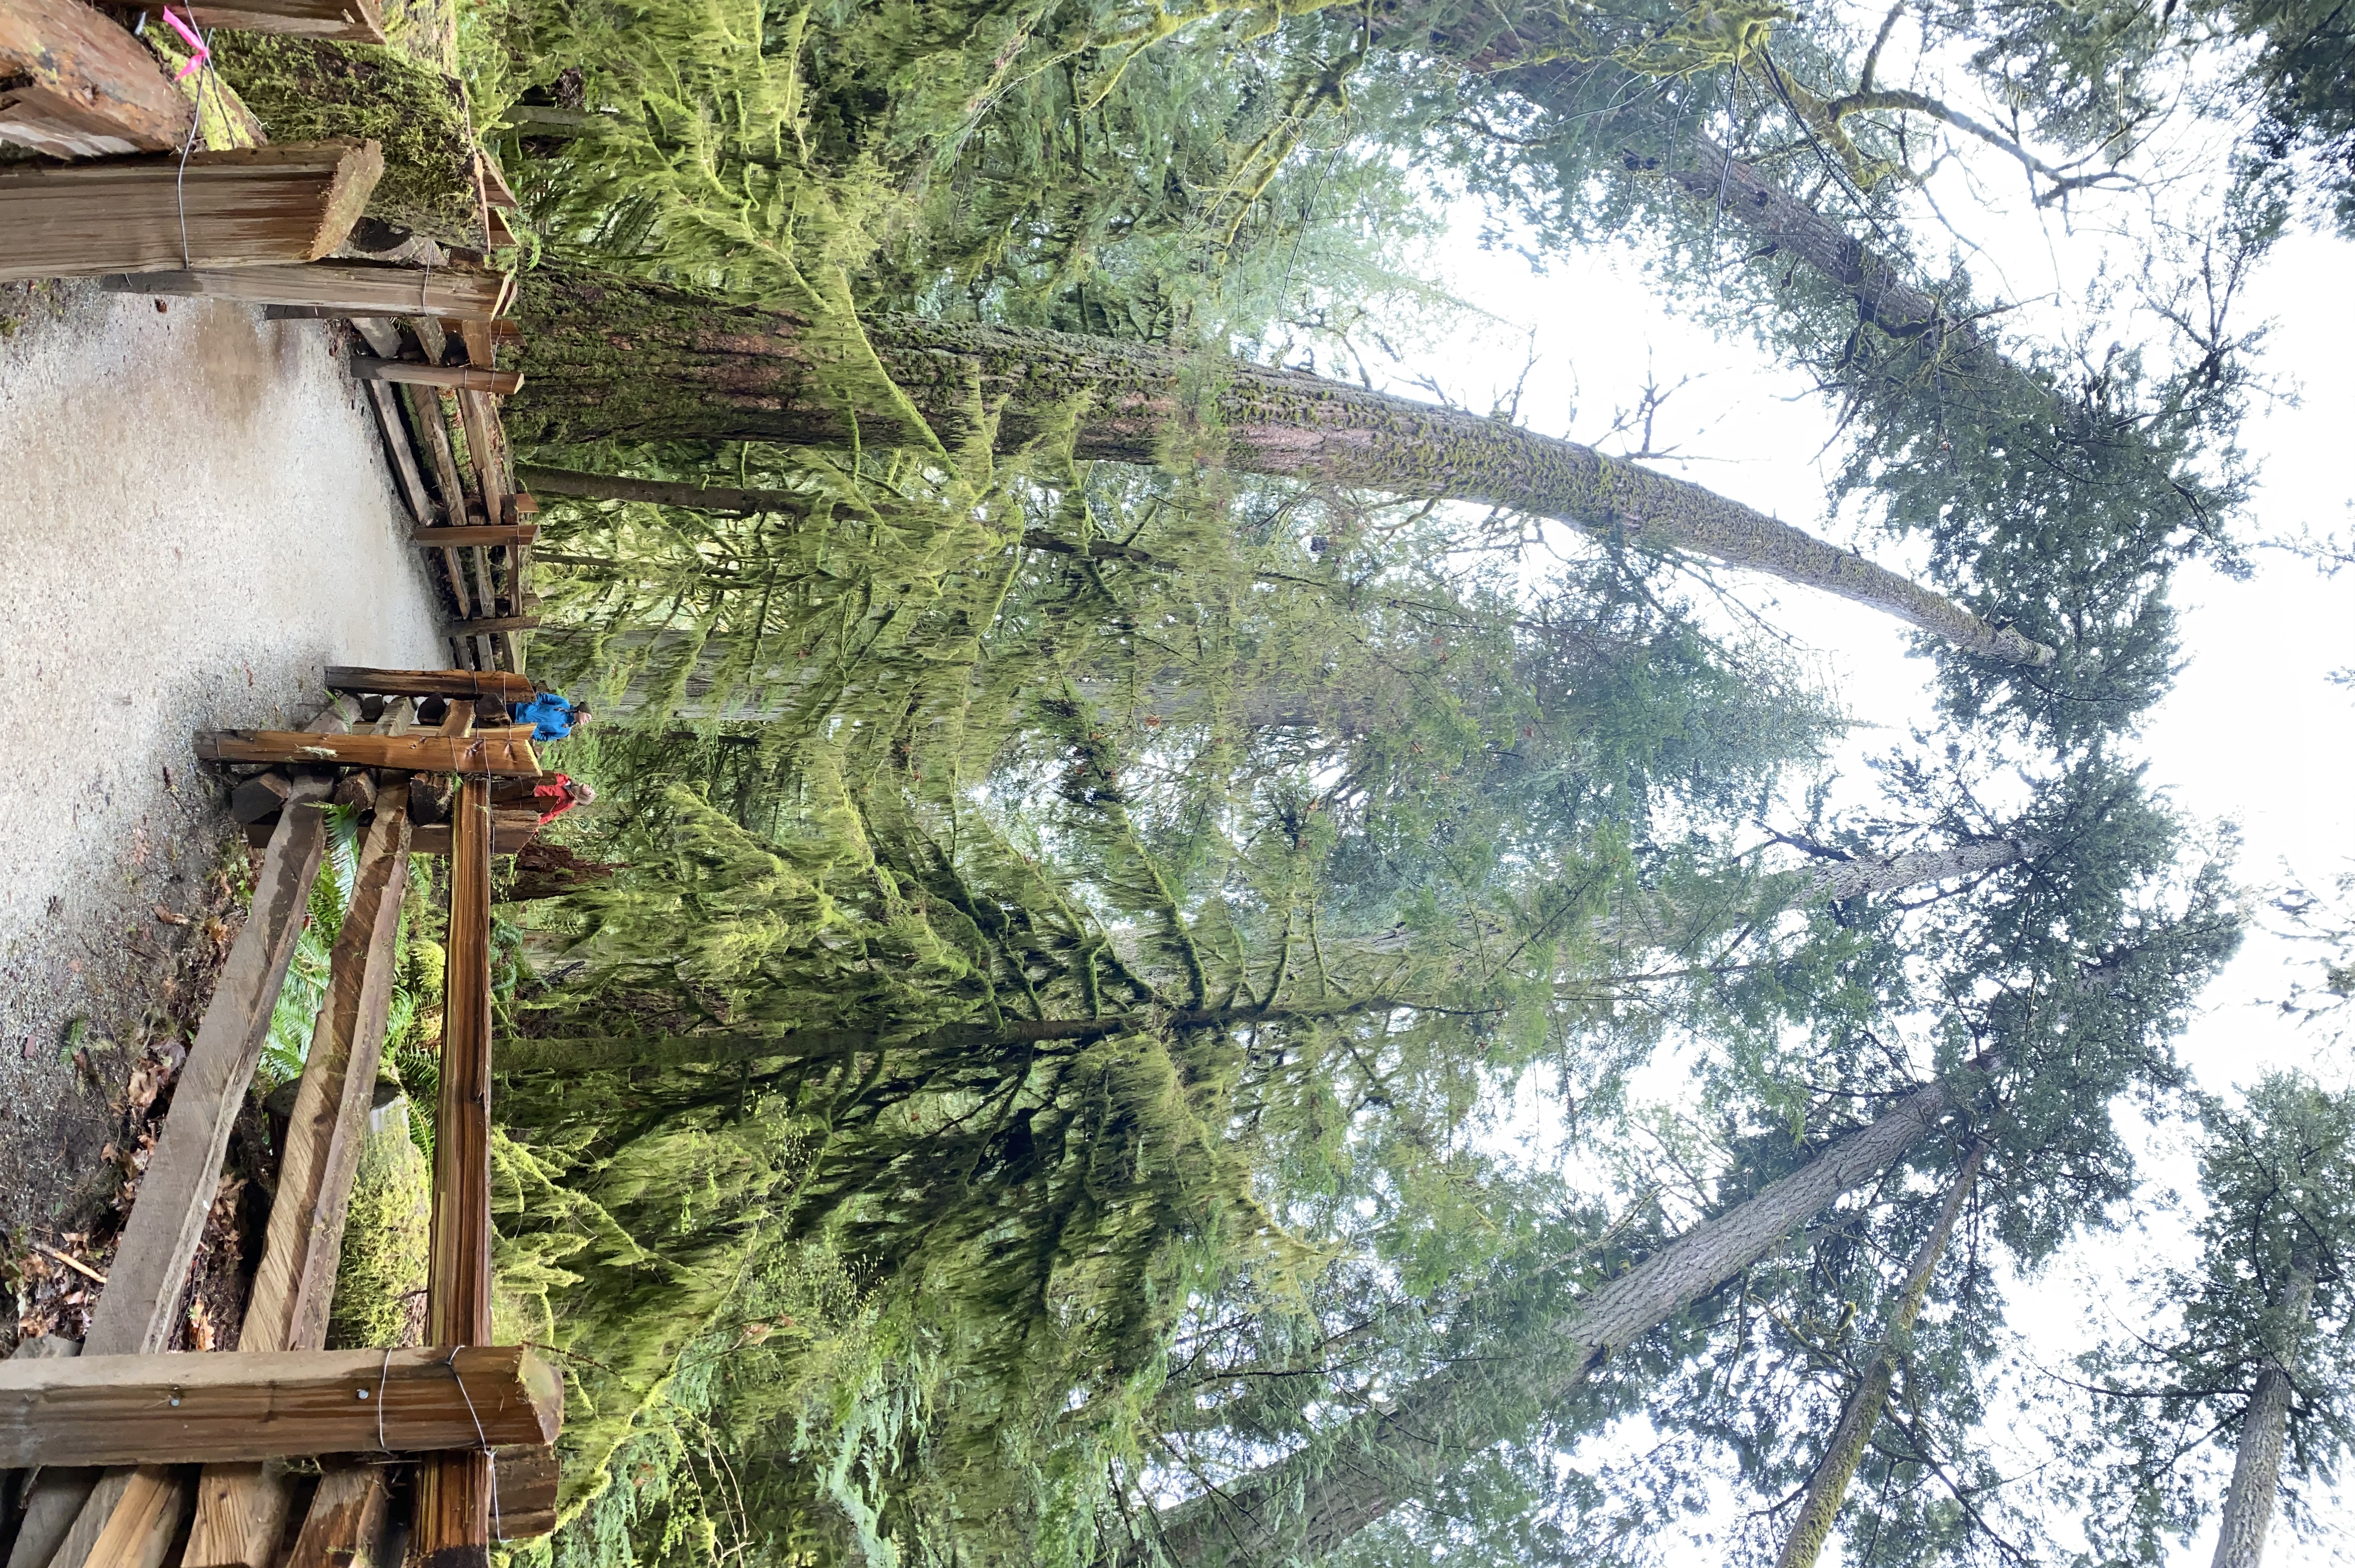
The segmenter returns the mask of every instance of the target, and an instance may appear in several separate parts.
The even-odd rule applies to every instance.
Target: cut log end
[[[375,140],[361,141],[339,162],[328,189],[316,234],[302,260],[306,261],[321,261],[343,244],[356,226],[385,170],[381,144]]]

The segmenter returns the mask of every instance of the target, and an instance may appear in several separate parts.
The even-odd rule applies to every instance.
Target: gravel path
[[[109,1179],[100,1162],[132,1046],[144,1025],[203,985],[222,933],[205,915],[233,908],[220,869],[238,854],[218,782],[197,770],[189,740],[197,728],[288,724],[317,710],[321,667],[330,662],[416,667],[445,664],[433,628],[437,617],[365,396],[341,372],[331,324],[264,322],[258,308],[224,302],[111,295],[80,283],[0,287],[0,1226],[53,1220]],[[69,1031],[80,1018],[90,1069],[69,1060]]]

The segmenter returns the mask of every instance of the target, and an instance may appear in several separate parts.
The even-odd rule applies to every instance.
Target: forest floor
[[[111,295],[84,283],[0,285],[0,1224],[11,1262],[37,1240],[73,1246],[132,1167],[140,1114],[193,1027],[243,907],[247,859],[226,809],[226,787],[195,763],[191,734],[208,727],[293,726],[319,709],[326,663],[434,668],[444,663],[433,602],[364,395],[341,369],[341,324],[263,321],[260,308],[229,302]]]

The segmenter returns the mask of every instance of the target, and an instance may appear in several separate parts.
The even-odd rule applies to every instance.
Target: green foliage
[[[832,451],[690,442],[536,453],[567,465],[787,492],[792,505],[748,517],[548,498],[535,667],[601,710],[579,769],[607,786],[587,847],[626,870],[528,919],[542,970],[501,1002],[522,1034],[614,1048],[587,1069],[515,1069],[498,1097],[501,1328],[559,1347],[571,1381],[561,1562],[1091,1562],[1158,1500],[1252,1469],[1441,1368],[1480,1386],[1520,1432],[1349,1548],[1354,1559],[1562,1560],[1704,1495],[1712,1466],[1765,1499],[1791,1489],[1845,1387],[1825,1370],[1919,1231],[1945,1145],[1628,1355],[1572,1408],[1534,1400],[1565,1302],[1795,1165],[1922,1073],[1981,1061],[1989,1195],[1917,1341],[1917,1412],[1861,1473],[1857,1526],[1920,1557],[1981,1540],[1966,1442],[2000,1319],[1981,1249],[2030,1266],[2114,1211],[2136,1179],[2111,1107],[2160,1108],[2182,1082],[2168,1040],[2238,933],[2230,887],[2111,752],[2171,677],[2173,565],[2230,551],[2243,340],[2153,277],[2177,327],[2144,357],[2006,343],[1967,279],[1913,267],[1895,213],[1912,146],[1856,97],[1858,38],[1776,9],[722,5],[700,0],[506,0],[461,31],[473,84],[551,255],[780,305],[805,320],[822,394],[902,413]],[[1001,453],[984,404],[946,441],[881,381],[858,313],[889,309],[1263,353],[1305,343],[1331,357],[1446,302],[1411,277],[1429,187],[1459,177],[1550,245],[1639,235],[1669,293],[1816,374],[1848,421],[1836,497],[1925,546],[1943,588],[2064,651],[2039,676],[1942,655],[1953,735],[1888,761],[1881,819],[1807,827],[1828,853],[2020,834],[2038,853],[1961,886],[1812,911],[1747,848],[1836,728],[1827,701],[1779,657],[1703,635],[1648,562],[1606,550],[1543,571],[1452,517],[1215,470],[1216,432],[1171,425],[1154,469],[1072,464],[1060,431]],[[2096,170],[2147,133],[2167,91],[2155,33],[2073,8],[1936,6],[1926,26],[1986,80],[2040,83],[2032,126]],[[1941,302],[1931,330],[1889,328],[1848,279],[1728,242],[1710,207],[1672,183],[1702,135],[1721,138]],[[1507,1104],[1542,1092],[1617,1204],[1500,1152]],[[2281,215],[2254,184],[2185,275],[2226,301]],[[1588,1432],[1643,1407],[1668,1445],[1660,1467],[1605,1476],[1561,1462]],[[1668,1043],[1697,1068],[1693,1120],[1635,1115],[1629,1075]]]
[[[2283,1499],[2295,1521],[2312,1487],[2330,1481],[2354,1434],[2347,1406],[2355,1321],[2350,1318],[2346,1264],[2354,1234],[2354,1125],[2348,1101],[2294,1073],[2264,1077],[2237,1108],[2212,1098],[2204,1104],[2200,1184],[2207,1206],[2194,1231],[2201,1250],[2192,1266],[2155,1268],[2141,1283],[2155,1310],[2149,1328],[2126,1339],[2116,1336],[2080,1359],[2077,1371],[2094,1405],[2077,1435],[2078,1474],[2089,1539],[2105,1562],[2161,1562],[2222,1499],[2232,1455],[2259,1374],[2270,1365],[2288,1370],[2295,1386],[2282,1464]],[[2297,1313],[2293,1275],[2311,1280],[2311,1297]]]
[[[430,1157],[410,1137],[406,1100],[397,1099],[371,1115],[368,1135],[362,1140],[346,1222],[328,1336],[329,1348],[391,1347],[416,1340],[411,1331],[421,1326],[429,1264],[432,1202]]]

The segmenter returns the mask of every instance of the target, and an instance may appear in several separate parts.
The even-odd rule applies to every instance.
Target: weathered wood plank
[[[13,83],[0,89],[0,139],[58,157],[86,157],[178,150],[189,128],[193,107],[163,72],[153,55],[114,21],[78,0],[9,0],[0,6],[0,80]]]
[[[382,154],[377,142],[340,140],[193,153],[185,163],[172,155],[0,169],[0,281],[130,272],[177,266],[230,269],[264,263],[314,261],[346,238],[382,172]]]
[[[318,1488],[285,1568],[378,1568],[371,1559],[384,1524],[388,1501],[383,1470],[378,1465],[339,1463],[325,1467]],[[400,1568],[398,1564],[381,1564],[379,1568]]]
[[[220,762],[389,768],[412,772],[512,774],[541,772],[526,728],[517,731],[490,731],[459,738],[429,731],[400,736],[322,736],[280,731],[208,731],[197,734],[195,744],[197,756]]]
[[[174,1096],[93,1317],[84,1354],[101,1357],[160,1352],[167,1343],[186,1277],[213,1200],[233,1120],[242,1105],[307,908],[325,841],[324,813],[314,808],[329,794],[329,780],[304,777],[292,783],[257,885],[252,907],[233,944],[174,1090]],[[299,744],[342,743],[352,737],[314,731],[289,735]]]
[[[473,546],[510,547],[534,541],[539,530],[537,524],[514,526],[474,526],[419,528],[411,531],[412,543],[426,546]]]
[[[536,613],[523,614],[475,617],[461,623],[450,623],[445,627],[445,634],[453,635],[480,635],[536,629],[541,624],[541,615]]]
[[[470,366],[444,366],[372,358],[356,358],[351,361],[351,372],[357,379],[371,379],[440,388],[482,391],[508,396],[519,389],[524,381],[520,372],[489,369]]]
[[[400,389],[414,423],[424,438],[442,504],[445,525],[460,526],[467,522],[466,496],[438,397],[430,389],[410,387]],[[475,603],[466,585],[461,555],[456,549],[442,549],[439,558],[460,617],[470,617],[479,609],[487,613],[494,606]],[[464,656],[472,656],[471,644],[460,643]],[[484,667],[485,661],[474,659],[477,669]]]
[[[212,1568],[237,1563],[244,1568],[271,1568],[283,1535],[292,1487],[282,1459],[206,1465],[198,1477],[189,1537],[179,1568]],[[112,1534],[132,1500],[127,1495],[108,1531]],[[91,1568],[105,1568],[102,1545],[92,1552]]]
[[[491,1242],[489,1146],[492,1027],[490,958],[492,814],[488,779],[469,776],[453,805],[440,1088],[436,1115],[427,1338],[436,1346],[479,1343],[491,1334]],[[420,1467],[413,1552],[425,1568],[478,1568],[486,1561],[490,1539],[491,1455],[485,1452],[439,1454]]]
[[[496,1449],[492,1458],[496,1506],[494,1520],[494,1538],[505,1541],[532,1539],[553,1532],[560,1488],[560,1469],[554,1445],[532,1447],[509,1445]]]
[[[31,1471],[0,1470],[0,1561],[12,1552],[24,1518],[25,1493],[34,1477]],[[28,1359],[78,1356],[80,1342],[54,1335],[32,1335],[20,1339],[12,1353],[14,1357]],[[86,1481],[95,1481],[97,1471],[81,1472]],[[51,1505],[62,1510],[63,1502]]]
[[[536,838],[538,828],[538,812],[527,809],[499,809],[494,815],[493,855],[501,856],[518,854]],[[417,855],[446,856],[452,853],[453,832],[448,824],[419,825],[412,833],[411,853]]]
[[[356,316],[395,317],[420,314],[456,319],[489,319],[505,282],[502,274],[463,267],[419,267],[383,262],[337,261],[203,270],[157,271],[102,279],[101,286],[115,292],[161,295],[210,295],[269,304],[325,308]]]
[[[393,986],[396,935],[407,875],[410,830],[404,782],[379,789],[342,925],[331,952],[327,993],[310,1043],[287,1128],[261,1259],[241,1325],[240,1353],[323,1348],[353,1181],[370,1112]],[[180,1568],[273,1568],[286,1517],[290,1488],[282,1468],[265,1462],[207,1467],[198,1484],[197,1514]]]
[[[188,1464],[369,1451],[421,1452],[554,1442],[561,1427],[562,1387],[559,1374],[525,1348],[476,1345],[460,1349],[82,1357],[0,1363],[0,1466]]]
[[[240,0],[234,5],[196,5],[193,15],[198,27],[300,36],[382,45],[387,42],[381,14],[376,0]]]
[[[373,351],[385,357],[399,357],[404,346],[397,325],[390,317],[346,315],[339,316],[321,313],[303,317],[308,319],[342,319],[346,321]],[[291,313],[310,313],[317,311],[317,307],[301,307],[272,304],[264,308],[265,319],[296,319]],[[368,383],[372,389],[379,389],[379,383]]]
[[[101,1568],[161,1568],[187,1510],[191,1490],[189,1476],[180,1467],[159,1464],[142,1464],[130,1473],[121,1498],[88,1553],[88,1560]]]
[[[327,667],[324,684],[331,691],[387,696],[465,698],[495,697],[506,703],[527,703],[537,693],[530,681],[504,673],[455,670],[404,670],[359,667]]]
[[[406,431],[395,404],[393,389],[380,382],[365,383],[381,429],[400,488],[416,523],[431,527],[437,516]]]

